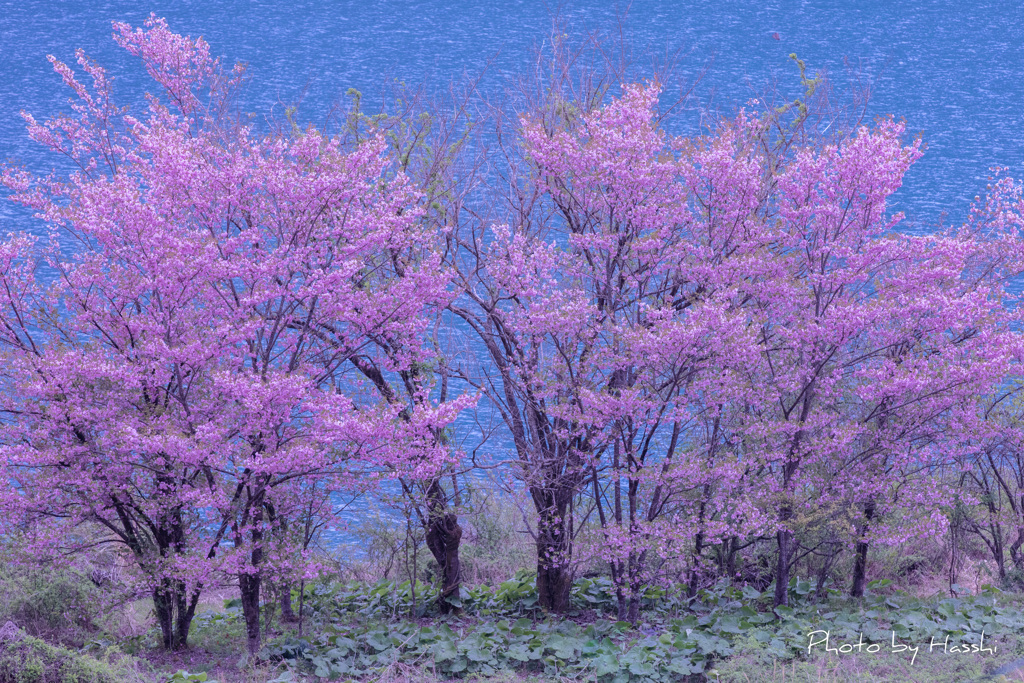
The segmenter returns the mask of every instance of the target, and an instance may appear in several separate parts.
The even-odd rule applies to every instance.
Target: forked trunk
[[[458,598],[461,585],[461,565],[459,552],[462,530],[454,513],[450,512],[443,515],[433,516],[429,519],[426,534],[426,543],[440,569],[442,582],[438,603],[441,613],[447,614],[458,610],[448,599]]]
[[[177,595],[177,612],[175,622],[176,633],[175,636],[175,648],[183,650],[188,648],[187,640],[192,620],[194,616],[199,594],[198,590],[194,591],[190,599],[186,597],[185,587],[184,583],[179,583]]]
[[[188,648],[187,641],[198,598],[198,591],[194,591],[190,599],[186,594],[184,582],[168,579],[164,579],[161,583],[153,592],[154,609],[161,632],[163,648],[167,650],[183,650]]]
[[[461,586],[461,565],[459,552],[462,534],[462,529],[458,522],[457,514],[449,507],[443,490],[439,483],[435,480],[428,491],[428,516],[426,521],[425,538],[427,546],[440,568],[442,584],[438,600],[438,605],[442,615],[461,611],[450,602],[451,597],[458,598]]]
[[[1015,568],[1019,571],[1024,572],[1024,553],[1021,553],[1021,549],[1024,544],[1024,527],[1019,526],[1017,529],[1017,537],[1013,543],[1009,546],[1009,553]]]
[[[853,570],[853,581],[850,594],[853,597],[859,598],[863,597],[866,584],[866,567],[867,561],[868,543],[865,537],[874,514],[875,510],[874,502],[869,502],[865,507],[865,520],[861,528],[860,539],[856,544],[854,565]]]
[[[174,628],[173,601],[172,596],[168,594],[166,585],[161,585],[153,590],[154,611],[162,634],[162,645],[165,650],[170,650],[175,649],[175,637]]]

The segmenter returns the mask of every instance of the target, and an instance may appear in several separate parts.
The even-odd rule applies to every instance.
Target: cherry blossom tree
[[[663,160],[650,160],[652,128],[638,101],[649,101],[649,93],[632,90],[599,121],[609,88],[631,69],[627,51],[595,34],[574,45],[555,27],[550,52],[537,62],[552,65],[524,75],[517,83],[520,99],[491,107],[494,145],[487,150],[487,174],[450,215],[455,228],[448,251],[462,292],[449,307],[458,329],[467,329],[480,358],[460,365],[460,376],[487,394],[481,405],[499,417],[507,431],[514,474],[529,492],[537,525],[530,529],[537,547],[537,587],[540,605],[555,612],[566,610],[577,558],[575,538],[610,490],[603,460],[614,450],[606,422],[613,417],[605,394],[625,389],[616,354],[635,352],[614,340],[624,330],[645,324],[647,306],[661,307],[659,288],[674,277],[669,255],[662,262],[651,250],[660,243],[673,255],[677,237],[659,233],[651,219],[660,209],[673,219],[675,190]],[[619,172],[638,160],[641,165],[614,189],[624,194],[600,201],[602,172]],[[573,141],[594,132],[586,126],[608,133],[579,152]],[[675,391],[688,385],[687,351],[682,351]],[[668,413],[647,435],[668,433],[677,413]],[[592,172],[590,167],[618,155],[624,154],[611,171]],[[649,209],[630,206],[646,189],[654,192]],[[635,276],[648,263],[654,271],[622,286],[616,280]],[[633,490],[630,518],[635,520],[642,502]],[[625,476],[633,455],[623,457],[618,473]],[[585,200],[572,194],[592,182]],[[666,496],[653,509],[668,509]],[[620,553],[607,547],[611,559]],[[668,446],[657,440],[655,450]]]
[[[727,270],[708,267],[728,254],[732,242],[701,239],[708,228],[697,221],[688,206],[690,193],[683,176],[685,139],[665,135],[655,124],[659,86],[626,86],[621,96],[569,126],[552,129],[527,119],[522,133],[528,156],[536,165],[537,181],[555,205],[565,236],[542,252],[551,264],[530,283],[533,291],[508,284],[526,309],[517,324],[524,334],[549,334],[556,350],[544,356],[546,385],[576,385],[574,400],[556,410],[565,423],[575,424],[590,448],[582,464],[605,541],[601,549],[617,586],[620,618],[636,622],[641,598],[658,560],[683,554],[697,539],[755,531],[762,515],[735,499],[727,521],[711,522],[712,510],[728,499],[743,467],[720,447],[722,389],[750,359],[753,345]],[[569,330],[574,348],[561,341]]]
[[[746,388],[743,433],[762,472],[763,504],[777,511],[776,605],[786,605],[789,571],[794,544],[791,522],[797,514],[840,498],[861,507],[852,594],[863,594],[868,538],[898,540],[897,527],[876,521],[879,508],[899,490],[904,508],[918,511],[905,520],[917,534],[943,527],[942,509],[952,498],[934,479],[917,477],[911,486],[901,486],[908,475],[936,466],[936,456],[949,461],[960,440],[948,430],[949,418],[999,382],[1007,371],[1010,326],[1001,292],[968,277],[974,258],[986,248],[974,238],[902,236],[894,231],[900,217],[886,215],[886,199],[898,188],[907,169],[920,154],[917,143],[902,146],[903,125],[882,119],[872,131],[864,127],[842,141],[814,148],[794,145],[783,159],[758,164],[773,169],[759,219],[765,271],[745,281],[751,325],[756,329],[762,362]],[[746,134],[756,141],[756,125]]]
[[[328,488],[379,479],[383,472],[430,478],[452,455],[434,438],[466,402],[434,406],[426,392],[412,417],[379,398],[346,371],[355,355],[366,357],[372,336],[415,339],[428,323],[423,307],[443,299],[446,283],[436,255],[405,264],[398,257],[421,239],[416,193],[392,166],[380,135],[349,148],[313,129],[263,137],[228,117],[231,92],[241,73],[223,73],[203,42],[174,35],[162,20],[150,18],[144,31],[115,23],[115,40],[139,58],[164,92],[151,98],[145,122],[112,105],[106,73],[79,53],[79,65],[94,79],[91,93],[63,63],[53,64],[79,99],[73,106],[80,118],[60,117],[43,126],[27,116],[33,138],[72,159],[81,169],[64,181],[6,168],[3,178],[15,199],[35,209],[54,230],[44,261],[58,274],[49,285],[30,278],[36,254],[23,237],[5,243],[4,351],[8,356],[4,439],[7,473],[20,484],[4,496],[12,517],[30,525],[42,548],[69,527],[44,525],[47,519],[67,519],[77,526],[98,522],[129,547],[153,589],[166,647],[184,647],[199,591],[217,569],[238,575],[250,653],[260,648],[260,587],[264,570],[305,575],[316,566],[308,557],[288,556],[286,522],[305,509],[302,482],[324,480]],[[421,348],[411,343],[379,362],[386,371],[399,374],[423,360]],[[68,254],[62,253],[57,234],[74,238]]]
[[[938,533],[955,492],[922,474],[952,460],[963,445],[953,418],[1005,377],[1015,338],[1000,283],[971,275],[994,245],[977,233],[912,237],[895,232],[901,216],[886,213],[886,201],[920,153],[919,142],[903,145],[903,126],[890,119],[828,139],[803,128],[812,113],[802,102],[757,116],[742,114],[701,138],[670,137],[655,128],[658,87],[627,86],[620,98],[587,114],[565,104],[562,116],[523,118],[523,145],[533,173],[524,196],[552,202],[553,212],[495,230],[483,257],[489,285],[467,290],[485,317],[461,313],[481,335],[497,367],[504,411],[522,461],[530,463],[526,481],[545,493],[564,481],[562,507],[547,505],[553,520],[571,519],[572,496],[590,484],[614,577],[632,595],[629,608],[620,591],[620,617],[634,618],[648,558],[666,555],[668,546],[702,546],[770,530],[777,537],[776,603],[786,604],[797,516],[826,505],[859,510],[851,540],[856,546],[852,594],[863,594],[868,541],[896,543],[910,534]],[[559,550],[538,547],[542,558],[569,554],[565,543]],[[882,513],[898,504],[903,522]],[[794,123],[778,125],[788,111]]]
[[[1013,571],[1019,577],[1024,568],[1024,508],[1021,504],[1024,485],[1021,465],[1024,452],[1021,429],[1020,333],[1017,325],[1015,338],[1006,346],[1009,362],[1004,379],[958,414],[955,428],[963,437],[952,474],[958,479],[960,498],[954,512],[963,528],[979,537],[990,551],[1000,581],[1010,580]],[[1009,295],[1009,285],[1021,270],[1020,238],[1024,231],[1024,200],[1020,183],[1004,174],[1004,169],[997,169],[984,200],[977,196],[967,221],[955,234],[962,240],[970,240],[980,247],[973,256],[963,279],[977,287],[985,286],[995,295],[1001,296],[1008,311],[1019,310],[1019,296]],[[1013,569],[1006,567],[1009,558]]]
[[[472,173],[463,174],[467,140],[474,126],[466,117],[467,103],[475,88],[470,83],[463,92],[453,86],[447,97],[428,98],[422,87],[413,91],[403,85],[392,98],[396,111],[367,115],[360,110],[361,96],[355,92],[353,106],[345,115],[345,131],[356,138],[383,134],[401,172],[420,189],[418,239],[413,243],[388,247],[397,279],[414,272],[407,266],[440,258],[444,262],[450,234],[449,214],[455,211],[472,185]],[[435,297],[427,313],[432,324],[413,335],[388,332],[368,335],[365,350],[347,356],[352,367],[387,404],[400,407],[401,419],[412,420],[416,411],[452,400],[466,405],[468,397],[458,395],[452,378],[450,332],[444,320],[444,309],[450,297]],[[407,469],[393,471],[400,495],[387,497],[422,528],[424,540],[436,563],[441,584],[437,604],[442,614],[456,610],[462,582],[460,547],[463,530],[458,520],[464,485],[460,482],[473,467],[473,463],[452,459],[431,476],[407,477]],[[463,435],[439,429],[431,434],[436,448],[457,451]],[[402,365],[401,358],[414,350],[417,362]],[[439,274],[450,283],[454,272],[447,267]],[[332,331],[324,329],[322,339],[330,340]]]

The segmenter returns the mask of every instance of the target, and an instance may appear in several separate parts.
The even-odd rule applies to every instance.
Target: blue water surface
[[[970,201],[984,190],[990,166],[1004,166],[1020,176],[1024,165],[1024,2],[955,0],[774,2],[638,0],[630,5],[579,1],[561,7],[571,31],[612,27],[623,12],[636,54],[682,49],[685,55],[677,74],[690,82],[704,72],[690,106],[711,106],[729,114],[776,79],[792,96],[800,92],[789,54],[796,52],[812,70],[826,70],[841,91],[850,80],[847,63],[872,90],[868,116],[891,114],[906,118],[909,131],[922,133],[928,153],[908,174],[897,201],[915,231],[930,231],[947,213],[950,221],[962,221]],[[111,19],[140,25],[151,11],[166,18],[173,31],[206,38],[216,56],[249,63],[252,81],[245,95],[245,109],[262,115],[302,99],[301,117],[317,123],[350,87],[361,90],[372,99],[387,78],[442,86],[466,73],[477,75],[489,64],[481,88],[501,89],[508,73],[530,67],[533,47],[549,36],[554,4],[519,0],[460,2],[386,0],[334,2],[252,0],[248,2],[26,1],[0,0],[0,159],[14,159],[40,170],[57,164],[27,138],[18,111],[25,110],[41,119],[67,109],[67,93],[45,59],[48,53],[70,63],[79,46],[116,76],[119,100],[139,105],[152,83],[135,61],[111,41]],[[23,217],[6,203],[0,211],[0,231],[24,228]]]

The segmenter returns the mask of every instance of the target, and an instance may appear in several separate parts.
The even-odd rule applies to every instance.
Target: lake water
[[[1020,175],[1024,165],[1024,3],[940,0],[820,2],[636,0],[629,8],[627,24],[637,52],[683,48],[682,76],[692,78],[709,69],[695,91],[698,99],[729,113],[775,78],[797,95],[795,69],[785,56],[795,51],[812,70],[825,69],[840,88],[848,81],[847,60],[874,86],[868,115],[893,114],[906,119],[909,132],[922,132],[929,151],[909,172],[898,199],[914,230],[928,230],[947,212],[950,221],[962,220],[972,198],[983,192],[989,166],[1005,166]],[[253,81],[246,95],[246,109],[261,114],[277,102],[293,103],[306,87],[302,118],[316,122],[350,86],[372,95],[385,77],[442,85],[465,72],[476,73],[497,53],[481,87],[501,87],[503,74],[527,66],[532,47],[545,38],[552,25],[547,3],[518,0],[458,2],[380,0],[348,2],[215,2],[60,1],[0,0],[0,159],[13,159],[44,170],[54,164],[27,137],[17,111],[26,110],[41,119],[67,108],[67,94],[45,59],[47,52],[71,63],[79,46],[115,74],[122,101],[138,102],[151,83],[134,61],[110,40],[112,18],[138,26],[151,11],[166,17],[173,32],[205,37],[215,55],[248,62]],[[607,28],[615,22],[615,4],[591,1],[566,5],[563,13],[572,28]],[[5,204],[0,213],[0,230],[24,227],[24,216]]]
[[[964,218],[971,198],[983,193],[990,166],[1009,166],[1011,175],[1024,175],[1024,3],[939,0],[813,2],[637,0],[630,6],[626,23],[636,53],[682,49],[685,55],[677,75],[691,81],[704,72],[691,107],[710,106],[729,114],[776,79],[789,97],[801,90],[789,54],[796,53],[812,70],[826,70],[841,91],[852,76],[846,65],[872,86],[868,117],[890,114],[906,118],[909,132],[922,134],[928,151],[907,175],[895,203],[909,216],[906,228],[920,233]],[[173,31],[206,38],[214,55],[248,63],[252,81],[245,94],[244,109],[257,113],[281,112],[305,91],[300,118],[316,123],[350,87],[364,91],[371,102],[387,77],[442,86],[465,73],[478,74],[490,60],[481,88],[501,89],[506,74],[528,67],[533,47],[548,35],[552,19],[545,3],[516,0],[461,2],[412,1],[291,2],[137,2],[0,0],[0,159],[15,160],[41,172],[60,164],[27,138],[18,110],[26,110],[41,120],[67,109],[68,93],[46,60],[47,53],[71,64],[78,46],[114,74],[117,99],[138,109],[145,91],[154,87],[136,61],[111,41],[111,19],[140,25],[151,11],[166,18]],[[609,2],[575,2],[562,11],[572,30],[613,26],[618,10]],[[27,213],[7,202],[0,203],[0,233],[34,227]]]
[[[682,49],[686,55],[679,74],[691,80],[708,67],[696,91],[698,101],[729,113],[776,78],[794,96],[800,92],[788,54],[796,52],[813,69],[825,69],[841,89],[848,81],[847,60],[874,86],[868,115],[894,114],[906,118],[909,131],[923,133],[927,154],[909,173],[898,199],[914,230],[928,230],[947,212],[950,220],[961,221],[969,201],[983,190],[991,165],[1007,166],[1018,176],[1024,169],[1024,3],[950,0],[775,2],[636,0],[629,8],[626,24],[637,52]],[[110,40],[110,20],[123,20],[138,26],[151,11],[166,18],[175,32],[204,36],[216,56],[248,62],[253,80],[246,94],[245,108],[259,114],[296,100],[304,88],[303,118],[316,122],[350,86],[373,96],[384,77],[442,85],[466,72],[477,73],[494,57],[482,87],[500,88],[504,73],[528,66],[532,47],[545,38],[552,24],[547,2],[518,0],[309,2],[123,1],[0,0],[0,159],[16,159],[38,169],[55,164],[26,138],[18,112],[25,109],[41,119],[67,108],[67,93],[44,58],[49,52],[70,64],[79,46],[115,74],[122,101],[137,103],[151,83],[136,63]],[[612,26],[618,11],[612,2],[588,2],[566,4],[563,14],[575,29]],[[5,203],[0,216],[0,232],[24,227],[23,216]]]

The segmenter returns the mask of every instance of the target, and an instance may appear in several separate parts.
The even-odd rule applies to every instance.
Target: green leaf
[[[728,616],[720,619],[716,625],[718,631],[731,634],[740,634],[742,631],[739,625],[739,620],[734,616]]]
[[[650,676],[657,672],[650,662],[636,662],[630,664],[628,668],[631,673],[638,676]]]
[[[392,644],[386,634],[381,632],[370,632],[366,637],[365,642],[376,651],[381,652],[391,648]]]
[[[557,635],[552,635],[547,642],[547,647],[553,651],[554,655],[560,659],[566,660],[574,657],[576,648],[574,643],[563,636]]]
[[[668,671],[682,675],[688,675],[692,673],[699,673],[703,666],[699,669],[689,658],[683,657],[675,657],[665,667]]]
[[[531,660],[530,651],[524,645],[518,644],[514,644],[504,651],[504,655],[508,658],[521,662],[526,662]]]
[[[760,598],[762,594],[761,592],[751,586],[744,586],[742,590],[742,595],[745,599],[750,600],[756,600]]]
[[[455,646],[451,641],[443,640],[433,644],[432,650],[436,661],[445,661],[454,659],[459,655]]]
[[[620,669],[620,665],[617,659],[612,654],[603,654],[594,659],[592,663],[594,674],[599,677],[618,672]]]

